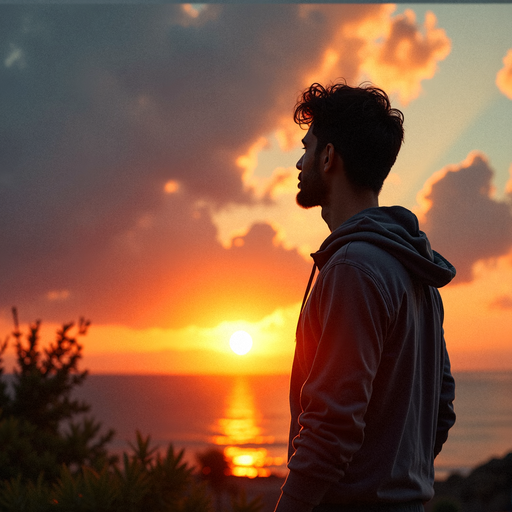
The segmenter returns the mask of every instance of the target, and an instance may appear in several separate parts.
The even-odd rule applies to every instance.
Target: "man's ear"
[[[335,151],[334,147],[332,143],[328,143],[324,149],[323,153],[323,157],[322,161],[323,167],[324,172],[328,172],[333,168],[335,161]]]

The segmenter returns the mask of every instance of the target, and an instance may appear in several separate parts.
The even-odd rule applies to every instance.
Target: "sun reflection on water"
[[[269,468],[273,466],[280,466],[283,462],[282,457],[270,457],[266,446],[274,443],[274,436],[264,435],[261,425],[261,416],[255,406],[253,393],[246,380],[242,377],[236,380],[231,392],[227,397],[224,412],[224,417],[218,419],[213,429],[215,433],[211,438],[211,442],[224,448],[224,454],[230,465],[231,473],[235,476],[244,476],[252,478],[259,476],[269,476],[271,472]]]

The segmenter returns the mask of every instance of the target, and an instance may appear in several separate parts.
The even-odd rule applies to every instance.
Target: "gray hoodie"
[[[308,510],[320,503],[398,503],[414,500],[427,501],[433,497],[434,458],[440,451],[455,420],[452,404],[455,389],[443,335],[443,305],[437,289],[449,283],[456,273],[454,267],[432,249],[414,214],[401,207],[369,208],[352,217],[332,233],[312,257],[320,273],[299,318],[290,392],[291,417],[288,474],[277,512]]]

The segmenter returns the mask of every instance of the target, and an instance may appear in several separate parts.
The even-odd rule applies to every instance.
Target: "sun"
[[[240,330],[235,332],[231,335],[229,343],[231,348],[236,354],[241,355],[245,355],[251,350],[253,342],[251,335],[245,331]]]

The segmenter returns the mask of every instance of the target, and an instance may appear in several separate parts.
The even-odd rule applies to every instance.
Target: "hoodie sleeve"
[[[434,448],[434,456],[436,456],[441,452],[442,448],[448,437],[448,430],[454,425],[456,417],[453,406],[453,401],[455,398],[455,382],[451,372],[449,356],[444,343],[443,342],[444,358],[443,374],[442,381],[440,399],[435,443]]]
[[[391,315],[389,305],[380,286],[367,271],[353,262],[338,262],[325,270],[319,277],[304,313],[320,324],[316,326],[321,334],[314,354],[309,375],[302,388],[301,397],[302,413],[299,418],[301,429],[293,441],[295,451],[288,464],[289,474],[282,489],[283,496],[275,512],[288,512],[299,510],[294,502],[303,503],[301,510],[310,510],[320,502],[327,489],[341,478],[353,455],[362,446],[365,425],[364,418],[372,393],[373,381],[379,365],[388,322]]]

